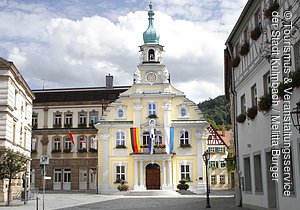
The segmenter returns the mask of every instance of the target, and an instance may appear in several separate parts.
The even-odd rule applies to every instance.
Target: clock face
[[[147,80],[152,83],[155,82],[157,78],[156,74],[152,73],[149,73],[147,76]]]

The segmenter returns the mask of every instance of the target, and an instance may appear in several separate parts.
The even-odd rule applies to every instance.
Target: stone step
[[[143,191],[131,191],[127,194],[125,195],[128,196],[177,196],[179,195],[178,192],[171,190],[145,190]]]
[[[175,191],[177,192],[181,195],[197,195],[197,194],[189,190],[179,190]]]

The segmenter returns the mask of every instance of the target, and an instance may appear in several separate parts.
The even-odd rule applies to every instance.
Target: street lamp
[[[207,195],[206,200],[206,208],[211,208],[210,204],[209,195],[210,191],[209,189],[208,174],[208,162],[210,158],[210,154],[208,150],[206,150],[202,156],[203,158],[204,163],[205,161],[206,171],[206,189],[207,187],[206,192],[207,190],[206,195]]]
[[[296,102],[296,107],[292,109],[292,113],[291,111],[290,113],[292,117],[293,124],[299,132],[300,134],[300,100],[297,104]]]

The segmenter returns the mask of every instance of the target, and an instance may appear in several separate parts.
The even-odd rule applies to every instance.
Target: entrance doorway
[[[146,167],[146,188],[149,190],[158,189],[159,191],[160,187],[160,166],[157,164],[148,164]]]
[[[272,175],[270,170],[269,169],[272,164],[272,156],[271,152],[266,152],[266,165],[267,183],[267,187],[268,203],[268,207],[271,209],[276,209],[277,207],[277,189],[275,181],[272,180]]]

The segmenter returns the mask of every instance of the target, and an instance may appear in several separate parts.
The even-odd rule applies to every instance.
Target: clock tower
[[[152,9],[152,2],[149,6],[148,16],[148,20],[149,24],[147,30],[143,33],[143,37],[144,43],[140,48],[141,55],[140,59],[140,63],[137,67],[137,69],[134,75],[134,84],[158,84],[169,83],[169,73],[164,64],[163,63],[162,54],[163,50],[163,46],[159,44],[160,35],[156,31],[153,26],[154,16],[154,12]]]

